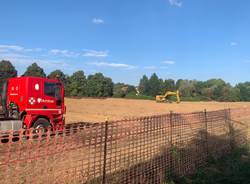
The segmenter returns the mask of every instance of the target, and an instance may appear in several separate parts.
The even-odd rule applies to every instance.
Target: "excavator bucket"
[[[165,101],[165,97],[162,95],[157,95],[156,98],[156,102],[164,102]]]

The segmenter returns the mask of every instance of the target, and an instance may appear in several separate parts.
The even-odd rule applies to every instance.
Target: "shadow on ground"
[[[229,155],[224,156],[220,159],[216,160],[212,158],[208,161],[208,165],[202,168],[199,168],[195,174],[191,176],[177,179],[173,179],[168,183],[177,184],[222,184],[226,183],[235,184],[249,184],[250,182],[250,146],[249,144],[239,148],[237,148],[230,153]]]
[[[212,135],[205,131],[199,131],[189,143],[184,145],[172,145],[172,147],[167,147],[163,148],[160,154],[147,161],[132,166],[127,169],[111,173],[106,175],[106,183],[113,184],[121,183],[142,184],[152,184],[156,183],[163,184],[197,184],[213,184],[232,183],[230,184],[250,183],[250,155],[248,147],[238,148],[235,144],[232,147],[232,143],[236,143],[234,138],[233,141],[229,133],[223,133],[219,135]],[[241,132],[236,134],[246,140],[246,135]],[[90,181],[87,183],[99,183],[100,177],[95,180]]]

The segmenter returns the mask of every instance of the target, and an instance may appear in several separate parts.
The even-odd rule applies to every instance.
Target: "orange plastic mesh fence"
[[[194,172],[196,168],[205,164],[209,156],[219,157],[231,151],[234,145],[239,144],[245,144],[248,140],[248,131],[246,122],[250,121],[250,110],[246,109],[239,109],[231,110],[230,109],[210,112],[202,112],[183,114],[171,113],[164,115],[129,119],[117,121],[112,121],[92,124],[88,123],[79,123],[65,126],[64,131],[49,131],[20,130],[17,132],[10,131],[6,132],[0,132],[1,139],[0,146],[0,184],[31,183],[94,183],[92,184],[103,183],[109,184],[116,183],[151,183],[162,183],[167,179],[169,175],[183,176]]]

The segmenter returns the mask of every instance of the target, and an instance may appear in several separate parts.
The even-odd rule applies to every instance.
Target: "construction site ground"
[[[141,100],[125,99],[113,98],[99,99],[85,98],[79,99],[65,98],[67,108],[66,119],[66,123],[83,122],[104,122],[107,118],[110,120],[115,120],[133,117],[139,117],[143,116],[164,114],[168,113],[172,111],[180,113],[185,113],[205,110],[210,111],[228,108],[245,108],[250,107],[250,102],[181,102],[180,104],[172,103],[157,103],[152,100]]]

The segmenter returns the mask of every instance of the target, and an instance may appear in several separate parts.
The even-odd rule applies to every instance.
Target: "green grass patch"
[[[131,93],[133,94],[128,94],[125,96],[124,97],[124,98],[131,99],[135,99],[150,100],[155,100],[155,97],[151,96],[141,95],[136,96],[138,95]],[[193,101],[197,102],[202,101],[210,101],[212,100],[206,97],[198,96],[195,97],[181,97],[181,101]],[[171,96],[167,99],[171,102],[176,102],[176,98],[175,96]],[[117,96],[112,96],[115,97]]]
[[[211,99],[207,97],[200,96],[197,96],[193,97],[181,97],[181,101],[197,101],[195,102],[204,101],[211,101]]]
[[[125,97],[125,98],[130,99],[135,99],[150,100],[155,100],[155,97],[143,95],[138,95],[138,96],[134,94],[127,94]]]

